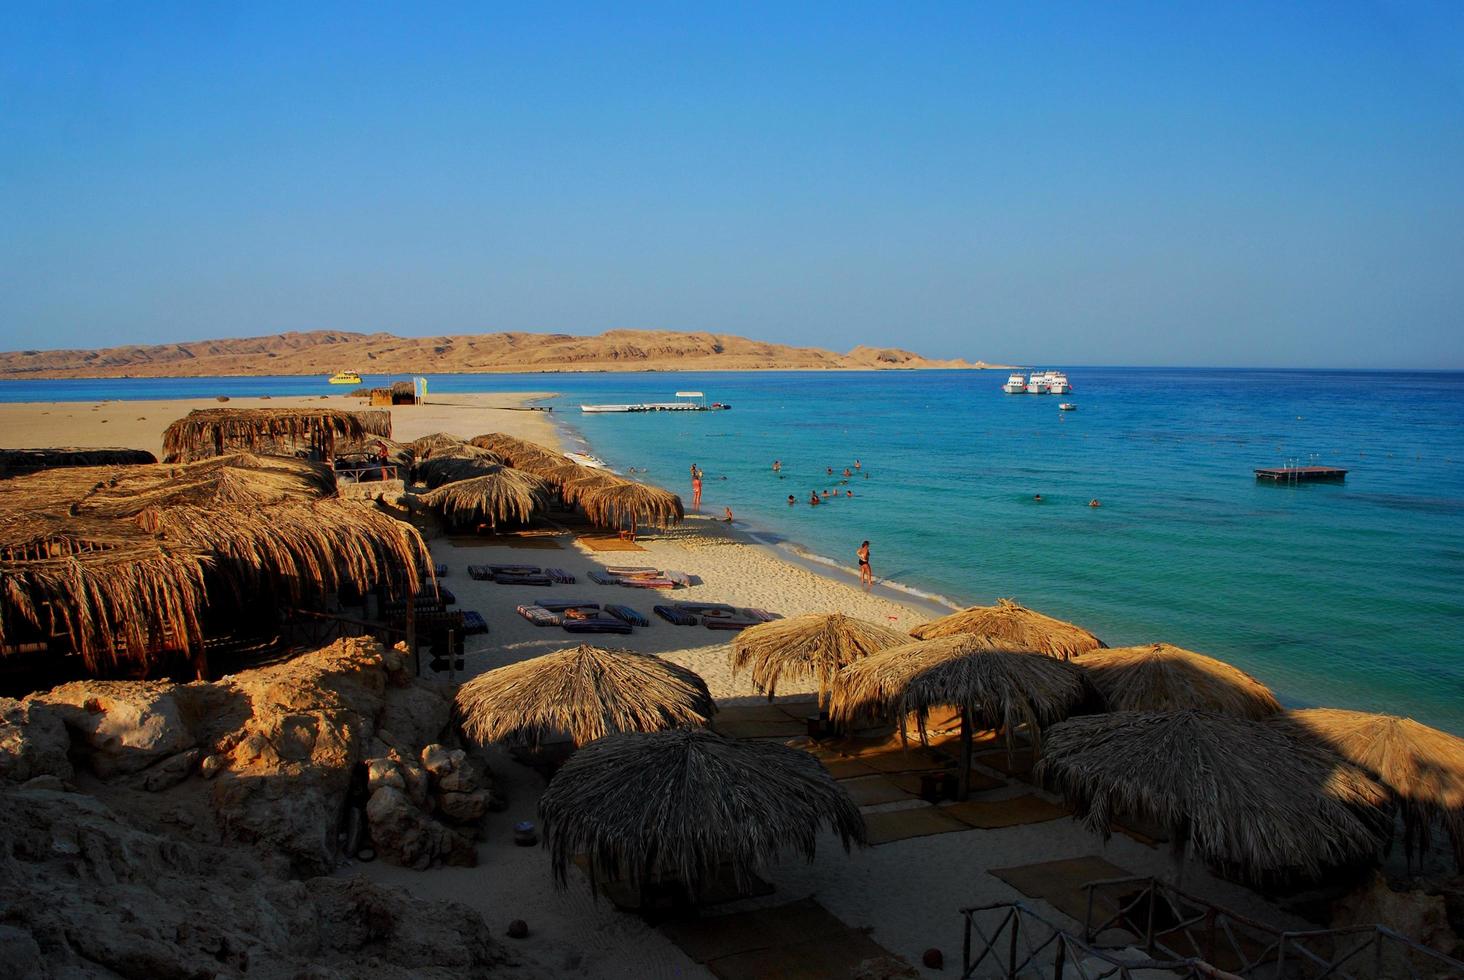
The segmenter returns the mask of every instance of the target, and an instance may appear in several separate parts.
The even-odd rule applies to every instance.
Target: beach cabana
[[[455,713],[464,734],[480,744],[500,741],[537,749],[546,738],[565,735],[578,746],[615,733],[660,731],[666,728],[705,725],[717,709],[703,679],[691,670],[650,654],[582,645],[488,671],[460,686],[455,699]]]
[[[908,635],[895,630],[838,613],[803,615],[761,624],[741,631],[733,640],[730,660],[734,676],[744,670],[750,670],[753,684],[771,699],[775,697],[777,683],[785,676],[794,679],[817,679],[820,708],[825,707],[836,676],[840,669],[864,657],[909,642]]]
[[[158,463],[156,457],[148,451],[122,448],[40,448],[36,449],[0,449],[0,479],[56,468],[148,464]]]
[[[146,670],[174,651],[189,653],[202,674],[202,612],[209,607],[231,608],[236,601],[263,597],[282,606],[349,585],[361,591],[381,583],[410,593],[420,586],[417,569],[426,565],[427,548],[416,530],[367,504],[336,498],[333,473],[323,465],[300,460],[235,454],[190,464],[56,469],[0,483],[0,645],[34,644],[47,649],[62,639],[93,674],[129,663]]]
[[[929,639],[960,634],[973,634],[1011,643],[1023,649],[1066,659],[1106,645],[1086,629],[1028,609],[1011,599],[999,599],[996,606],[988,607],[973,606],[918,626],[910,631],[910,635],[918,639]]]
[[[1399,809],[1404,823],[1405,858],[1421,857],[1431,843],[1431,829],[1437,820],[1450,836],[1456,864],[1464,871],[1464,740],[1407,718],[1349,710],[1320,708],[1291,711],[1276,717],[1273,722],[1284,731],[1324,747],[1372,774],[1387,790]]]
[[[1210,862],[1236,869],[1247,879],[1260,880],[1299,873],[1313,879],[1327,868],[1373,858],[1381,844],[1386,792],[1361,769],[1268,723],[1189,709],[1170,712],[1121,712],[1071,718],[1048,729],[1036,775],[1064,795],[1090,829],[1107,837],[1114,820],[1132,815],[1166,828],[1181,866],[1184,853],[1193,853]]]
[[[260,408],[256,409],[198,409],[169,425],[164,434],[164,461],[171,463],[188,462],[241,450],[274,455],[292,455],[301,449],[307,450],[314,459],[332,459],[337,441],[356,442],[369,435],[391,436],[391,415],[389,411],[348,411],[333,409],[292,408]]]
[[[577,855],[585,855],[593,889],[606,880],[621,880],[643,889],[648,885],[674,885],[693,900],[727,871],[742,889],[756,880],[756,874],[788,850],[812,861],[818,837],[825,828],[837,835],[846,851],[866,840],[862,814],[845,791],[812,755],[774,742],[733,740],[703,729],[680,729],[655,733],[610,735],[581,747],[555,775],[538,803],[554,875],[561,888]]]
[[[420,497],[422,503],[437,510],[454,523],[482,521],[494,526],[500,523],[525,523],[545,504],[547,488],[539,478],[502,465],[485,469],[480,475],[446,484]]]
[[[1259,720],[1282,710],[1274,694],[1256,679],[1223,661],[1167,644],[1159,644],[1089,651],[1077,660],[1112,711],[1156,711],[1192,708]]]
[[[624,481],[597,486],[584,492],[577,501],[592,524],[602,527],[621,529],[628,527],[633,536],[638,526],[643,525],[664,526],[680,522],[684,516],[683,506],[679,496],[664,490],[638,483]]]
[[[1042,728],[1065,717],[1086,699],[1088,691],[1080,670],[1066,662],[987,637],[965,634],[907,643],[886,649],[843,668],[836,678],[830,703],[830,714],[835,723],[850,724],[862,718],[899,718],[903,734],[904,718],[914,713],[923,743],[928,713],[934,708],[954,708],[961,713],[960,798],[968,797],[973,733],[980,728],[1005,731],[1010,751],[1017,728],[1026,726],[1036,752]]]

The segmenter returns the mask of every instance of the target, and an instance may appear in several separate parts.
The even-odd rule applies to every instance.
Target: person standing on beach
[[[861,584],[867,589],[872,588],[873,581],[870,563],[870,541],[864,540],[857,552]]]
[[[702,492],[702,472],[693,466],[692,486],[693,498],[693,510],[699,511],[700,507]]]

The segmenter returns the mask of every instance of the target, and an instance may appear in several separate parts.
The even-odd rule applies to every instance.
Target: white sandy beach
[[[441,584],[456,593],[458,608],[479,610],[490,624],[490,634],[468,638],[467,675],[573,645],[578,639],[556,628],[536,628],[514,613],[515,605],[546,596],[625,603],[648,615],[660,594],[591,583],[585,573],[598,565],[653,565],[687,572],[699,583],[675,593],[676,599],[703,599],[763,608],[786,615],[838,611],[905,630],[939,611],[890,593],[865,593],[853,580],[796,565],[705,516],[691,516],[683,526],[641,541],[644,553],[594,552],[566,533],[554,549],[456,546],[444,537],[430,541],[434,557],[449,570]],[[870,937],[927,976],[950,975],[961,957],[962,907],[1021,899],[1058,921],[1078,925],[988,873],[990,869],[1096,854],[1129,873],[1165,875],[1173,870],[1168,852],[1120,834],[1105,844],[1065,816],[1045,822],[992,830],[965,830],[871,846],[846,857],[833,838],[826,838],[813,865],[792,860],[768,871],[774,894],[717,908],[717,912],[814,898],[850,927],[868,928]],[[712,976],[655,929],[603,899],[595,902],[585,881],[574,872],[567,891],[555,890],[545,850],[514,847],[511,828],[520,820],[535,820],[542,778],[494,746],[485,754],[510,807],[486,818],[477,868],[418,872],[377,863],[348,865],[341,874],[363,873],[421,896],[459,900],[477,908],[497,933],[513,919],[526,919],[531,935],[512,946],[530,969],[545,975],[623,978]],[[206,401],[7,405],[0,413],[0,443],[12,446],[127,446],[160,452],[162,427],[192,408],[219,406]],[[542,395],[435,396],[430,404],[393,410],[394,437],[404,442],[439,429],[466,438],[486,431],[502,431],[554,446],[559,441],[546,414],[518,410]],[[651,616],[652,626],[604,640],[681,663],[700,673],[721,705],[755,703],[760,699],[745,677],[733,678],[728,660],[730,634],[675,626]],[[563,568],[580,578],[578,584],[547,589],[473,581],[468,564],[520,563]],[[1186,888],[1265,921],[1285,921],[1254,894],[1191,866],[1186,872]],[[945,973],[920,969],[921,953],[932,946],[945,951]],[[279,407],[317,399],[235,399],[227,407]],[[1038,792],[1016,781],[986,794],[987,799]],[[914,799],[872,807],[868,811],[929,806]],[[811,687],[779,688],[780,699],[807,694]]]

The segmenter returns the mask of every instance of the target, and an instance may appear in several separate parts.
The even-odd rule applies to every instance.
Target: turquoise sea
[[[1161,639],[1218,656],[1254,673],[1290,703],[1353,707],[1405,714],[1464,735],[1464,373],[1067,368],[1075,390],[1069,397],[1003,395],[1005,372],[679,373],[433,376],[431,392],[556,390],[554,417],[618,469],[645,468],[649,479],[689,496],[688,467],[697,462],[707,473],[703,510],[732,507],[741,522],[851,567],[860,540],[870,539],[876,575],[965,604],[1005,596],[1089,627],[1113,646]],[[0,382],[0,401],[85,400],[339,392],[317,377]],[[660,401],[689,388],[734,406],[727,412],[582,416],[580,402]],[[1346,483],[1275,486],[1256,482],[1252,468],[1314,461],[1350,469]],[[810,491],[836,488],[856,493],[815,509],[806,504]],[[833,476],[858,458],[864,466],[846,486]],[[1062,400],[1078,403],[1075,412],[1058,412]]]

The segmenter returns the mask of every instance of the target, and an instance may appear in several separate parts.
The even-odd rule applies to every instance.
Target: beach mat
[[[1087,892],[1083,887],[1087,882],[1129,877],[1133,874],[1099,857],[1083,857],[989,870],[991,874],[1029,897],[1042,900],[1079,923],[1084,922],[1087,914]]]
[[[869,938],[865,932],[847,926],[811,898],[785,905],[730,914],[667,922],[659,927],[671,942],[721,980],[751,980],[768,977],[808,980],[848,976],[863,961],[893,955]]]
[[[841,780],[840,785],[848,794],[857,807],[872,806],[913,799],[912,794],[888,777],[881,775],[875,775]]]
[[[979,753],[972,758],[974,763],[996,770],[1010,776],[1030,781],[1034,760],[1032,749],[1018,748],[1009,754],[1004,748],[996,751]]]
[[[942,809],[934,806],[921,807],[864,814],[868,844],[875,845],[944,833],[971,830],[968,825],[944,813]]]
[[[575,539],[594,552],[643,552],[647,550],[634,542],[622,539],[615,535],[604,535],[578,534]]]
[[[998,800],[969,800],[952,804],[941,808],[948,814],[976,829],[992,829],[1040,823],[1068,816],[1070,812],[1061,805],[1055,804],[1031,794]]]
[[[525,537],[508,536],[496,537],[472,536],[449,536],[448,541],[453,547],[461,548],[505,547],[515,549],[550,550],[563,550],[556,538],[547,536]]]

